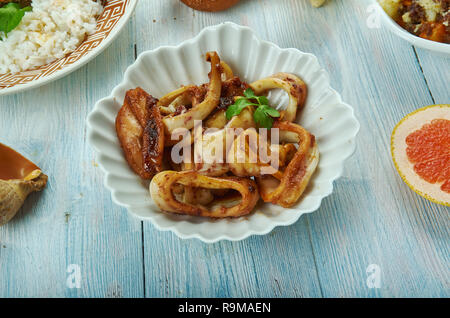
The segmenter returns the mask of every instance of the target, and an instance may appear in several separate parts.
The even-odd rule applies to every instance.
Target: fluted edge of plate
[[[150,220],[159,231],[171,231],[183,239],[196,238],[208,243],[224,240],[239,241],[254,235],[265,235],[278,226],[285,226],[293,224],[304,214],[313,212],[319,208],[323,199],[332,193],[334,181],[342,175],[345,160],[353,154],[356,146],[355,140],[360,128],[352,107],[342,101],[341,96],[329,86],[329,74],[322,69],[316,57],[293,48],[282,49],[273,43],[262,40],[249,28],[229,22],[203,29],[197,36],[176,46],[164,46],[140,54],[134,63],[127,68],[122,82],[112,90],[111,95],[98,101],[87,119],[88,140],[98,154],[97,161],[105,175],[104,186],[111,191],[112,200],[117,204],[126,208],[135,216],[143,220]],[[346,133],[338,140],[341,142],[326,151],[340,151],[338,160],[329,164],[332,174],[322,180],[323,191],[310,191],[296,207],[288,209],[270,205],[271,209],[279,211],[277,216],[260,213],[261,205],[258,205],[258,210],[248,217],[234,220],[220,220],[196,219],[170,215],[159,211],[151,201],[149,193],[145,190],[147,199],[135,201],[140,198],[118,188],[119,179],[127,183],[127,187],[141,183],[138,176],[127,174],[128,167],[121,153],[114,127],[108,126],[108,122],[113,122],[127,89],[137,86],[136,80],[141,86],[143,81],[141,70],[148,70],[151,58],[155,56],[159,57],[158,64],[170,54],[177,54],[193,45],[200,55],[209,43],[201,43],[202,39],[217,42],[229,32],[237,32],[238,39],[246,43],[251,39],[253,51],[256,44],[264,47],[269,54],[278,54],[278,62],[281,56],[286,57],[283,61],[297,58],[297,63],[309,68],[303,77],[311,93],[321,95],[313,98],[313,102],[308,101],[309,108],[304,110],[301,121],[311,113],[324,111],[324,107],[346,114],[340,124]],[[206,73],[202,70],[198,72],[196,81],[200,82]],[[250,72],[247,67],[246,74],[238,74],[247,80]],[[329,104],[320,107],[320,99]],[[309,205],[301,207],[301,204],[305,202],[305,197]],[[265,74],[253,74],[255,79]],[[204,68],[207,66],[199,64],[195,67]],[[151,211],[148,216],[149,209],[155,209],[159,212]],[[219,51],[219,55],[223,56],[224,51]],[[311,183],[317,182],[314,176]],[[247,225],[241,230],[237,227]],[[126,167],[120,166],[124,161]],[[132,202],[127,201],[126,197],[130,198]],[[227,52],[227,55],[237,53]],[[186,78],[187,82],[193,78]],[[336,148],[342,146],[344,150]],[[220,42],[214,44],[221,46]],[[316,91],[315,86],[320,86]],[[223,232],[217,231],[218,227]],[[112,168],[117,169],[113,173]],[[227,58],[222,58],[228,62]]]

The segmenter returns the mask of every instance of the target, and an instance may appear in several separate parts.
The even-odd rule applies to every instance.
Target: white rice
[[[100,3],[90,0],[32,0],[32,6],[33,10],[26,13],[18,27],[9,33],[6,39],[2,33],[1,36],[4,40],[0,42],[0,74],[19,72],[37,67],[51,62],[57,59],[62,58],[69,53],[73,52],[81,43],[87,35],[94,33],[96,28],[96,19],[102,12],[103,8]]]

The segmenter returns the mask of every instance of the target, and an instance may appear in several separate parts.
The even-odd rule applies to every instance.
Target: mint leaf
[[[269,106],[269,99],[265,96],[256,96],[254,92],[250,87],[244,91],[244,97],[239,97],[235,102],[235,103],[229,106],[226,112],[226,117],[229,121],[233,116],[239,115],[243,109],[249,106],[258,106],[253,115],[255,122],[261,127],[268,128],[268,129],[272,128],[274,120],[273,117],[280,117],[280,113],[275,109]],[[251,101],[256,99],[257,104]]]
[[[249,106],[258,106],[258,105],[249,101],[245,98],[241,97],[236,100],[235,103],[229,106],[226,112],[226,117],[229,121],[233,116],[236,116],[240,114],[243,109]]]
[[[280,113],[275,109],[267,105],[264,105],[259,107],[262,108],[266,114],[272,117],[280,117]]]
[[[261,127],[270,129],[271,127],[272,129],[273,122],[273,118],[267,115],[267,114],[262,107],[258,107],[254,113],[254,119],[257,124]]]
[[[267,97],[265,96],[261,96],[257,97],[257,98],[260,105],[265,105],[269,106],[269,101]]]
[[[254,91],[250,88],[246,89],[244,92],[244,96],[249,99],[253,99],[251,98],[257,99],[257,96],[255,96]]]
[[[0,9],[0,32],[4,32],[5,36],[19,25],[22,19],[26,12],[33,10],[31,7],[20,8],[19,4],[15,3],[9,3]]]

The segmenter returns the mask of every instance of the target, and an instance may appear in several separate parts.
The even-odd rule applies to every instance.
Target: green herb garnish
[[[20,9],[20,5],[16,3],[9,3],[0,9],[0,32],[3,32],[5,36],[15,28],[19,25],[25,13],[33,9],[29,6]]]
[[[257,106],[253,116],[256,123],[261,127],[268,128],[268,129],[272,128],[273,122],[273,117],[280,117],[280,113],[275,109],[269,106],[269,102],[266,96],[256,96],[254,92],[250,87],[244,93],[244,97],[238,97],[235,103],[229,106],[226,112],[226,117],[229,121],[233,116],[239,115],[243,109],[249,106]]]

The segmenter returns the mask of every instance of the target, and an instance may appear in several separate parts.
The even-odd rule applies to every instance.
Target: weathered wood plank
[[[148,223],[144,223],[144,229],[146,296],[151,297],[302,297],[321,297],[320,288],[314,263],[306,221],[303,219],[289,228],[277,228],[271,234],[261,237],[252,237],[242,242],[222,242],[214,244],[205,244],[197,240],[181,240],[172,233],[160,232]]]
[[[149,223],[144,223],[144,229],[146,296],[151,297],[283,297],[320,297],[321,293],[317,278],[306,219],[302,218],[294,227],[276,229],[273,233],[264,237],[253,237],[242,242],[223,242],[212,245],[207,245],[197,240],[181,240],[172,234],[159,232]],[[244,1],[236,7],[228,11],[214,14],[195,12],[180,3],[160,1],[146,1],[139,3],[137,10],[137,34],[143,35],[137,42],[137,53],[164,45],[174,45],[193,37],[204,27],[227,21],[231,21],[242,24],[252,24],[262,37],[275,36],[267,33],[266,22],[263,17],[259,1]],[[269,2],[264,1],[264,7]]]
[[[130,217],[125,210],[115,205],[111,200],[109,191],[103,187],[103,174],[95,163],[93,149],[87,144],[85,118],[97,100],[109,94],[113,87],[119,82],[126,67],[133,61],[135,25],[130,23],[112,46],[88,65],[59,81],[25,93],[0,98],[0,135],[1,141],[12,146],[35,161],[49,176],[49,183],[44,192],[31,196],[18,216],[10,223],[0,229],[0,297],[143,297],[142,243],[141,222]],[[66,282],[69,275],[67,271],[69,264],[78,264],[81,276],[81,288],[69,289]]]
[[[447,294],[448,266],[448,248],[444,245],[449,231],[444,224],[447,216],[445,208],[436,206],[412,193],[398,177],[392,164],[389,149],[390,134],[395,124],[402,116],[405,110],[411,111],[419,104],[432,103],[413,49],[385,30],[369,30],[366,26],[366,5],[359,2],[335,2],[319,10],[312,10],[307,3],[294,1],[249,1],[227,12],[215,15],[196,13],[190,18],[183,7],[173,5],[166,11],[163,4],[150,5],[150,12],[163,18],[150,26],[150,34],[164,34],[165,30],[178,30],[169,38],[157,36],[145,48],[145,42],[140,43],[139,49],[152,48],[164,44],[176,44],[194,34],[204,26],[228,20],[248,25],[254,29],[264,38],[285,47],[296,47],[316,54],[326,69],[330,72],[333,86],[343,94],[344,99],[354,106],[357,115],[363,123],[356,154],[349,162],[343,178],[337,182],[335,193],[325,201],[319,211],[306,217],[310,225],[311,237],[323,295],[331,297],[348,296],[442,296]],[[381,289],[369,289],[366,283],[366,268],[371,264],[377,264],[381,270]],[[254,255],[264,255],[273,252],[265,246],[265,237],[238,243],[255,248]],[[175,295],[180,275],[184,284],[195,271],[187,276],[182,272],[165,277],[175,277],[175,283],[167,287],[168,295]],[[191,283],[189,292],[180,295],[207,295],[208,285],[195,286]],[[178,246],[173,258],[186,264],[197,261],[181,253]],[[255,263],[254,273],[265,267],[266,263]],[[153,263],[151,256],[146,254],[146,268]],[[255,295],[248,289],[238,294],[242,296]],[[145,243],[147,247],[149,227],[145,225]],[[242,270],[237,266],[231,266],[236,273]],[[201,255],[207,254],[199,248],[195,252]],[[236,295],[230,291],[217,295]],[[151,285],[157,282],[148,275]],[[147,296],[159,293],[152,289]],[[219,243],[221,247],[236,243]],[[284,260],[272,258],[280,265]],[[290,231],[298,225],[280,231]],[[416,222],[424,218],[427,222]]]
[[[413,50],[410,45],[391,34],[388,30],[368,29],[365,24],[367,16],[366,5],[358,1],[346,2],[335,2],[320,13],[310,31],[314,33],[315,41],[325,44],[320,48],[314,43],[306,48],[319,56],[332,75],[332,81],[341,91],[345,100],[355,107],[356,113],[362,124],[355,155],[348,163],[343,178],[336,183],[335,193],[326,200],[318,212],[308,216],[311,226],[312,240],[324,296],[338,297],[345,296],[369,297],[374,296],[415,297],[448,296],[448,264],[449,258],[448,243],[448,209],[431,203],[414,194],[400,179],[393,166],[390,154],[390,134],[396,123],[406,114],[421,106],[432,102]],[[366,283],[367,277],[366,268],[371,264],[377,264],[381,271],[381,289],[369,289]],[[329,33],[323,33],[321,25],[330,25]],[[293,15],[300,14],[301,8],[292,9]]]
[[[446,104],[450,103],[450,57],[434,53],[420,48],[415,48],[423,73],[426,79],[426,83],[429,89],[433,99],[436,104]]]

